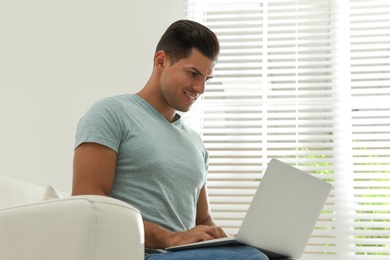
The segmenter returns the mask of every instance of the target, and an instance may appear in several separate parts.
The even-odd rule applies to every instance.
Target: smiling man
[[[199,135],[184,124],[176,111],[187,112],[200,95],[204,93],[206,81],[211,78],[219,53],[219,42],[214,33],[201,24],[186,20],[181,20],[172,24],[161,38],[157,46],[154,58],[154,67],[149,80],[139,93],[106,98],[97,102],[91,107],[80,121],[77,128],[74,160],[73,183],[72,195],[91,194],[109,196],[125,201],[139,209],[144,220],[145,240],[145,259],[267,259],[265,255],[253,248],[244,246],[190,250],[183,252],[165,252],[164,248],[182,244],[213,239],[227,236],[215,223],[210,212],[206,184],[208,164],[208,153]]]

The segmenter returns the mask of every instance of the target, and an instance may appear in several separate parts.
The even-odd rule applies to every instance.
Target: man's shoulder
[[[117,95],[113,96],[105,97],[101,99],[96,102],[98,104],[118,104],[127,103],[131,103],[131,102],[133,98],[133,94],[120,94],[122,95]]]
[[[98,100],[93,104],[92,108],[97,109],[103,109],[109,111],[113,110],[117,110],[118,112],[118,108],[124,108],[122,107],[128,106],[134,103],[133,99],[134,99],[132,94],[124,94],[120,95],[112,96],[102,98]]]

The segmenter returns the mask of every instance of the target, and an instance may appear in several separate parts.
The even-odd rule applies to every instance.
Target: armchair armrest
[[[15,260],[31,259],[36,260],[50,260],[54,259],[61,260],[84,260],[88,259],[101,260],[113,259],[117,260],[144,259],[144,234],[142,218],[138,210],[127,203],[108,197],[89,195],[85,196],[78,196],[62,199],[57,199],[11,208],[0,210],[0,259]]]

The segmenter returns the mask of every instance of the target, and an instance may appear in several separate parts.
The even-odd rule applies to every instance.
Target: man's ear
[[[160,69],[166,67],[169,62],[169,58],[167,54],[162,50],[156,52],[155,57],[155,67]]]

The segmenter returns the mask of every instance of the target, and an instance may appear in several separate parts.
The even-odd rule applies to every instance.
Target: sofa
[[[117,260],[144,259],[144,233],[142,219],[140,213],[137,209],[126,203],[109,197],[89,195],[81,196],[72,196],[59,192],[50,185],[41,186],[5,177],[0,177],[0,260],[7,260],[63,260],[102,260],[113,259]]]

